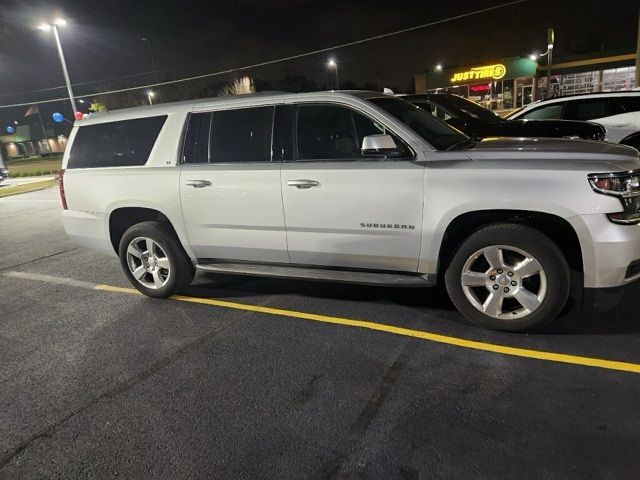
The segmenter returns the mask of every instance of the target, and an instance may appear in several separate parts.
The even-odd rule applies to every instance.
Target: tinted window
[[[452,117],[451,113],[445,110],[440,106],[428,101],[418,100],[409,100],[413,103],[432,115],[444,121],[448,120]]]
[[[361,154],[357,139],[351,111],[345,107],[318,105],[299,106],[297,120],[298,152],[298,158],[302,160],[315,159],[337,159],[360,158]]]
[[[380,134],[391,134],[401,151],[401,156],[410,156],[408,148],[400,139],[390,133],[384,127],[368,117],[345,107],[329,105],[301,105],[298,108],[297,123],[298,159],[303,160],[328,159],[363,159],[361,152],[362,142],[365,136]]]
[[[240,109],[214,112],[211,133],[211,162],[220,163],[253,162],[271,162],[271,142],[274,107],[258,107],[252,108]]]
[[[579,120],[584,121],[608,116],[608,107],[606,98],[598,98],[594,99],[575,100],[568,102],[564,116],[565,119],[574,120]]]
[[[296,108],[293,104],[286,106],[275,106],[273,142],[273,161],[286,161],[293,160],[294,156],[294,124]]]
[[[167,117],[162,116],[106,123],[81,127],[77,131],[70,153],[67,168],[87,168],[144,165],[147,161],[152,148]]]
[[[455,95],[434,95],[432,101],[448,109],[450,112],[451,117],[471,117],[475,119],[479,119],[484,121],[491,122],[501,121],[500,117],[492,111],[487,109],[468,99]]]
[[[368,99],[372,102],[377,105],[402,122],[427,141],[430,145],[439,150],[444,150],[455,147],[469,142],[469,137],[428,113],[424,110],[406,101],[397,98],[389,97],[379,97]]]
[[[609,115],[615,115],[633,112],[640,111],[640,96],[631,95],[629,96],[625,96],[611,97],[609,100],[610,104],[609,109]]]
[[[550,119],[562,119],[564,103],[555,103],[553,104],[537,108],[526,113],[519,117],[521,119],[537,119],[541,120]]]
[[[190,115],[184,142],[182,161],[185,163],[209,163],[209,143],[212,113],[197,113]]]

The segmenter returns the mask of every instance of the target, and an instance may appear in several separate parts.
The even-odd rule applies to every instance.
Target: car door
[[[600,123],[611,132],[608,136],[608,140],[614,142],[619,142],[628,136],[640,130],[640,97],[636,95],[625,95],[613,96],[609,98],[609,102],[608,117],[595,119],[593,121]]]
[[[361,150],[362,138],[370,134],[390,133],[382,123],[350,107],[336,104],[302,104],[288,107],[289,118],[276,123],[276,129],[286,128],[287,124],[294,126],[293,155],[285,160],[282,169],[282,188],[290,262],[297,264],[412,272],[417,271],[421,240],[425,167],[413,161],[413,155],[408,146],[395,137],[403,152],[402,157],[393,159],[363,157]],[[273,149],[280,148],[277,142]]]
[[[261,262],[287,263],[288,259],[280,182],[280,161],[272,161],[271,146],[274,106],[262,106],[190,114],[183,148],[180,181],[180,194],[184,222],[192,249],[199,259],[228,259]]]

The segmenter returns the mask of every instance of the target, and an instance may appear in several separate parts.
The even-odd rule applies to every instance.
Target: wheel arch
[[[584,272],[583,256],[578,234],[568,221],[556,215],[540,212],[520,210],[484,210],[463,213],[450,222],[446,229],[441,243],[438,260],[438,277],[441,278],[458,248],[471,233],[485,226],[498,223],[513,223],[534,228],[547,236],[560,248],[566,259],[570,269],[580,273]]]
[[[156,221],[165,225],[176,238],[179,238],[175,228],[170,220],[165,214],[158,210],[144,207],[120,207],[113,210],[109,216],[108,224],[110,240],[114,250],[118,255],[120,240],[127,229],[136,224],[148,221]]]
[[[640,131],[631,134],[619,141],[621,142],[618,143],[625,145],[633,147],[640,150]]]

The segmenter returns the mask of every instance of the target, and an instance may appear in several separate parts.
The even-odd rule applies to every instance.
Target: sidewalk
[[[28,184],[40,182],[49,180],[53,180],[57,177],[54,175],[45,175],[43,176],[25,177],[7,178],[0,183],[0,187],[9,186],[15,186]]]

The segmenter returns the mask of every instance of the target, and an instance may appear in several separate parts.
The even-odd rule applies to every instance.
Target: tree
[[[97,102],[92,102],[89,108],[90,112],[95,112],[108,111],[107,107],[105,103]]]
[[[229,95],[240,95],[247,94],[255,92],[255,88],[253,80],[248,76],[243,76],[232,81],[222,86],[222,88],[218,91],[218,95],[222,96]]]
[[[147,96],[141,91],[137,90],[130,90],[132,91],[127,91],[109,94],[98,94],[92,98],[92,104],[99,104],[103,105],[105,109],[112,110],[137,106],[148,104]],[[106,84],[98,87],[98,90],[108,91],[113,89],[113,85]]]

